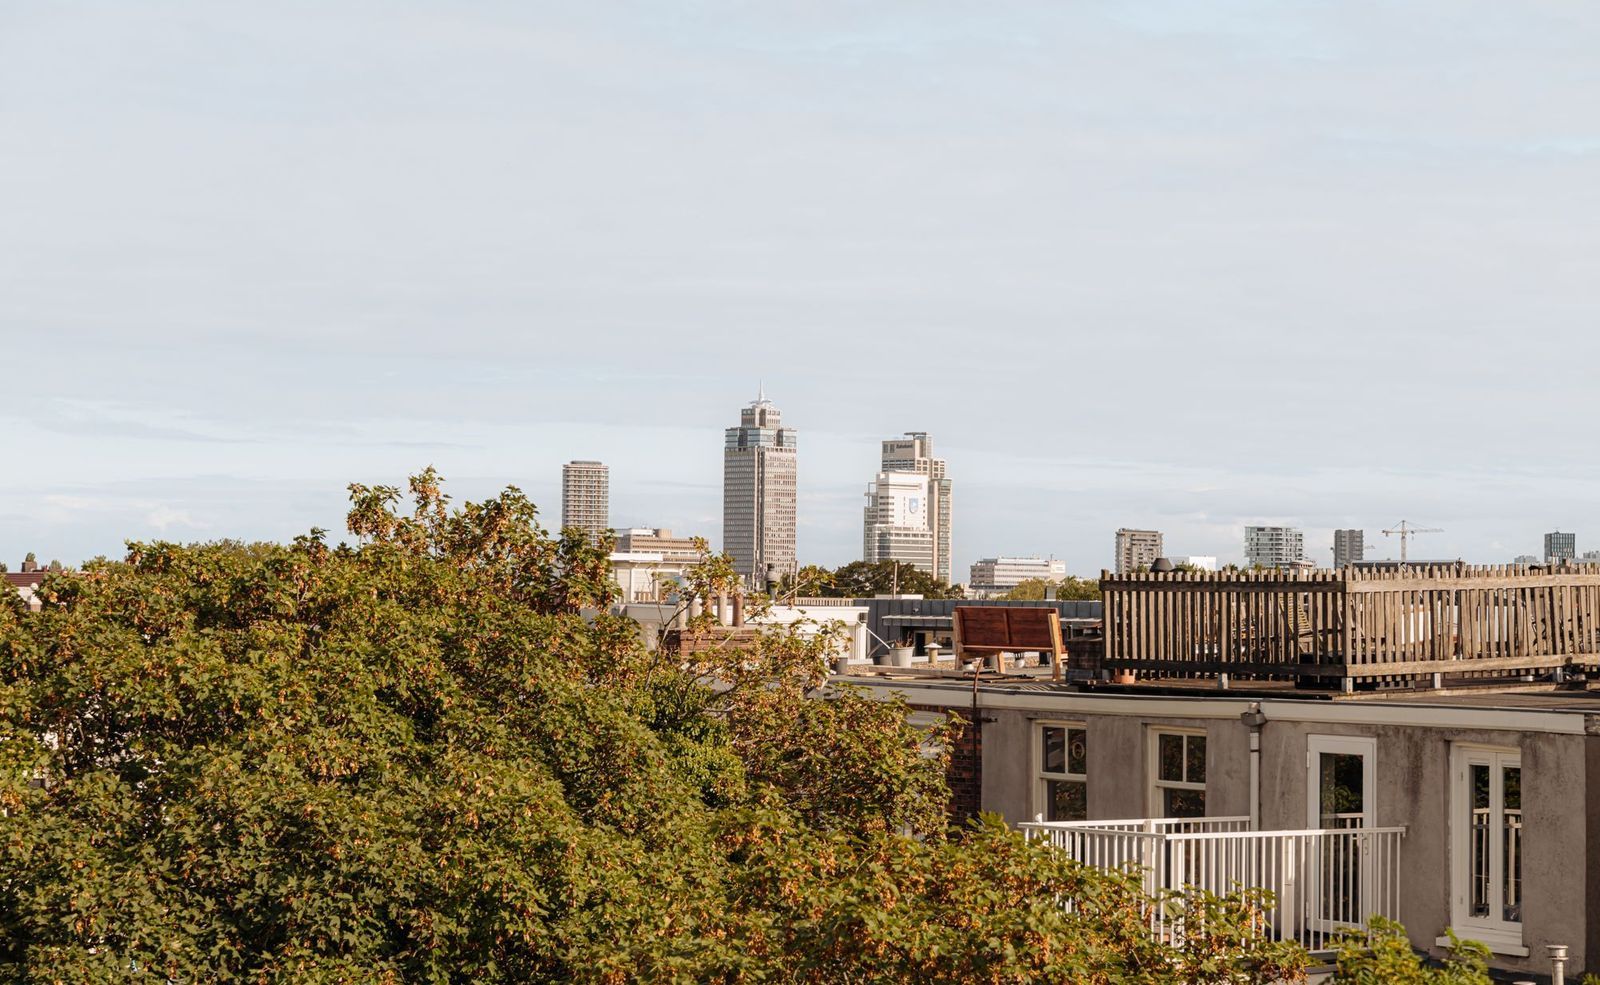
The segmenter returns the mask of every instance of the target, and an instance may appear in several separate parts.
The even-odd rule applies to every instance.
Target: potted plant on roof
[[[889,658],[889,665],[895,667],[910,667],[915,650],[915,641],[907,636],[899,640],[890,647]]]

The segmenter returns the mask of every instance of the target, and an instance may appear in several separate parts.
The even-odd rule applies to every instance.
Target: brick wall
[[[982,753],[981,722],[974,726],[970,711],[920,706],[912,706],[912,710],[954,714],[963,724],[962,732],[953,745],[947,772],[947,781],[951,794],[949,812],[953,822],[961,826],[977,815],[981,809]]]

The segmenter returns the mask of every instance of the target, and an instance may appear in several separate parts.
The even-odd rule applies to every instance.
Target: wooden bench
[[[953,616],[954,636],[953,641],[958,667],[963,664],[968,654],[996,654],[1034,652],[1050,655],[1053,680],[1061,680],[1064,648],[1059,613],[1054,607],[1034,606],[956,606]],[[997,670],[1003,672],[1003,656],[996,656]]]

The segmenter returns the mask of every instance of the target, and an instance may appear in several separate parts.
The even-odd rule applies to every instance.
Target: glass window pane
[[[1067,771],[1072,774],[1081,776],[1087,774],[1086,755],[1086,732],[1082,729],[1069,729],[1068,733],[1067,756]]]
[[[1170,781],[1183,781],[1183,735],[1161,734],[1158,737],[1158,775],[1161,780]]]
[[[1520,767],[1508,767],[1503,770],[1502,783],[1503,806],[1502,861],[1504,885],[1502,919],[1513,922],[1521,922],[1522,890],[1522,824],[1520,804]]]
[[[1047,805],[1048,821],[1079,821],[1087,819],[1085,783],[1078,781],[1053,781],[1047,781]]]
[[[1206,740],[1204,736],[1192,736],[1185,736],[1186,752],[1185,761],[1185,770],[1186,778],[1189,782],[1204,783],[1206,778],[1205,764],[1206,752]]]
[[[1469,831],[1470,843],[1469,855],[1470,913],[1473,917],[1489,917],[1492,894],[1490,884],[1490,846],[1489,767],[1485,764],[1471,764],[1469,769],[1471,800]]]
[[[1359,826],[1364,809],[1364,757],[1357,754],[1322,753],[1320,757],[1319,796],[1322,827],[1338,829]]]
[[[1043,768],[1044,772],[1057,774],[1065,772],[1065,729],[1057,727],[1046,727],[1042,729],[1043,741]]]
[[[1163,788],[1163,816],[1170,818],[1197,818],[1205,816],[1205,795],[1203,791],[1183,789]]]

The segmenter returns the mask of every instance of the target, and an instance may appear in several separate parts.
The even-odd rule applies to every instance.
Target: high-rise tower
[[[1546,561],[1572,560],[1576,557],[1575,534],[1570,532],[1561,532],[1557,531],[1544,534],[1544,553]]]
[[[794,573],[797,568],[796,537],[797,476],[796,431],[782,426],[781,413],[762,393],[755,402],[741,410],[739,426],[725,430],[724,458],[723,549],[732,557],[736,569],[752,586],[761,587],[770,576],[774,580]]]
[[[1164,553],[1163,535],[1160,531],[1143,529],[1119,528],[1115,536],[1115,570],[1117,575],[1124,575],[1147,569]]]
[[[609,471],[607,466],[597,461],[580,461],[567,462],[563,467],[562,496],[562,528],[574,527],[584,531],[595,545],[610,547],[601,543],[609,527]]]
[[[1333,554],[1335,568],[1339,569],[1364,560],[1364,531],[1360,529],[1335,529],[1334,534]]]
[[[1245,531],[1245,563],[1251,567],[1275,568],[1299,565],[1304,559],[1303,531],[1297,528],[1280,526],[1246,526]]]
[[[927,477],[927,499],[920,522],[931,534],[931,572],[935,578],[947,584],[952,583],[952,537],[951,483],[947,477],[945,460],[933,457],[933,442],[927,432],[907,432],[903,438],[884,440],[882,444],[881,469],[882,473],[911,473]],[[870,520],[866,536],[871,539]],[[874,508],[869,504],[869,513]]]
[[[930,487],[932,481],[928,475],[910,472],[880,472],[868,488],[864,519],[863,560],[870,563],[892,560],[915,567],[929,574],[935,573],[935,535],[930,517]]]

